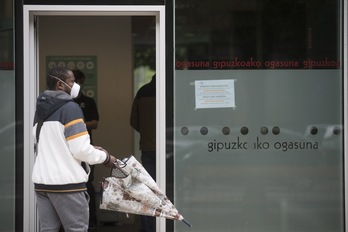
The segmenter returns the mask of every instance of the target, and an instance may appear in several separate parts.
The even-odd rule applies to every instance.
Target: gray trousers
[[[89,205],[88,207],[89,197],[86,190],[82,192],[64,193],[56,193],[36,192],[37,204],[38,211],[40,224],[40,231],[43,232],[49,231],[50,232],[58,232],[62,224],[65,232],[84,232],[88,231],[89,219]]]

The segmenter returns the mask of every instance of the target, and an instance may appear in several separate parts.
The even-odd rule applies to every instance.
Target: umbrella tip
[[[187,226],[192,227],[192,226],[189,222],[184,219],[182,219],[182,220]]]

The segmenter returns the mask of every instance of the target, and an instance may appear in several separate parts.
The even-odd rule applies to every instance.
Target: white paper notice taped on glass
[[[235,89],[234,85],[235,79],[230,79],[226,80],[195,80],[195,104],[196,109],[209,108],[231,108],[235,107]]]

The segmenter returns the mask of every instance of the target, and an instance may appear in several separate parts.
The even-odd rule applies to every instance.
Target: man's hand
[[[114,165],[117,161],[117,158],[113,157],[115,156],[110,155],[110,159],[109,164],[107,164],[104,166],[110,167],[114,167]]]
[[[103,165],[105,165],[107,167],[112,167],[115,165],[113,164],[117,162],[117,159],[113,156],[109,154],[106,150],[101,147],[97,146],[94,146],[96,149],[101,150],[105,152],[107,156],[105,162],[104,160]]]

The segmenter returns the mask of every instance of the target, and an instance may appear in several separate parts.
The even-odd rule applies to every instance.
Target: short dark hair
[[[85,80],[85,75],[82,71],[78,69],[76,69],[72,70],[73,73],[75,78],[75,82],[80,83],[81,80]]]
[[[49,90],[54,90],[57,82],[60,80],[64,81],[64,83],[69,75],[69,72],[70,70],[64,67],[58,66],[55,67],[51,69],[50,69],[47,75],[46,80],[47,86]]]

